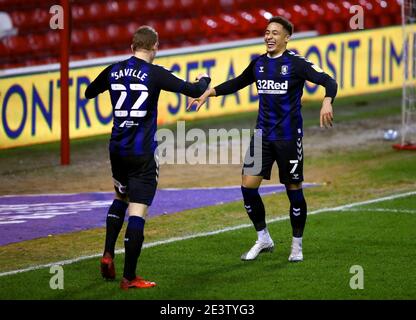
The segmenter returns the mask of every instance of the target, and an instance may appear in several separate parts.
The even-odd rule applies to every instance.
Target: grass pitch
[[[414,249],[416,217],[416,194],[407,197],[310,215],[307,222],[307,231],[304,237],[304,263],[291,263],[287,261],[290,248],[290,224],[288,220],[276,221],[268,225],[276,246],[275,252],[262,254],[254,262],[241,262],[239,256],[252,245],[255,239],[253,230],[247,228],[165,244],[143,249],[138,272],[149,279],[157,282],[158,286],[151,289],[122,291],[117,287],[122,268],[123,254],[116,257],[117,281],[109,282],[102,280],[99,271],[98,257],[64,266],[64,290],[51,290],[49,283],[52,276],[47,268],[0,278],[0,299],[138,299],[142,300],[179,299],[414,299],[416,295],[416,253]],[[355,273],[350,273],[350,268],[356,264],[364,268],[363,289],[352,289],[349,282]]]

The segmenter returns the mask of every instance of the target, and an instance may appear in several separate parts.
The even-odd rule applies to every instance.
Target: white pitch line
[[[229,227],[213,231],[194,234],[181,237],[176,237],[164,240],[157,241],[149,243],[143,245],[143,248],[148,248],[180,241],[213,235],[245,228],[251,227],[253,224],[243,224],[232,227]],[[352,203],[331,208],[322,208],[308,213],[308,216],[325,212],[344,211],[348,211],[346,209],[358,206],[375,203],[401,198],[413,195],[416,195],[416,190],[411,192],[408,192],[384,197],[360,202]],[[93,258],[101,257],[102,253],[99,253],[91,255],[46,264],[34,266],[26,268],[0,273],[0,277],[10,275],[41,269],[57,265],[66,265]],[[267,220],[268,224],[289,219],[289,216],[282,216]],[[124,253],[124,249],[120,249],[115,251],[117,254]]]
[[[416,212],[416,210],[398,209],[380,208],[360,208],[348,209],[349,208],[341,210],[342,211],[347,212],[345,211],[354,212],[368,211],[371,212],[383,212],[402,213],[406,213],[415,214]]]

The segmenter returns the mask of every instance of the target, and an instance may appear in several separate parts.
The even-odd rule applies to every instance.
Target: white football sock
[[[294,237],[292,237],[292,247],[294,247],[298,249],[302,250],[302,237],[298,238]]]
[[[258,236],[258,240],[262,242],[272,242],[272,240],[268,231],[267,228],[262,229],[264,230],[257,231]]]

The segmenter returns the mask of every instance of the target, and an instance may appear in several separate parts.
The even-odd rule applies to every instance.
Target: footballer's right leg
[[[253,247],[247,252],[242,255],[241,259],[245,261],[254,260],[261,252],[272,252],[274,248],[274,243],[267,229],[265,219],[265,210],[264,205],[258,190],[263,177],[259,176],[245,176],[243,175],[241,188],[244,201],[244,206],[249,217],[252,222],[257,233],[258,238]]]
[[[259,188],[263,179],[270,179],[271,171],[274,161],[273,156],[269,149],[268,142],[258,142],[254,136],[250,142],[250,146],[246,154],[242,174],[242,184],[241,188],[244,201],[244,206],[249,217],[252,222],[257,233],[257,240],[252,248],[241,256],[241,259],[245,261],[254,260],[261,252],[272,252],[274,248],[274,243],[266,227],[265,214],[265,210],[263,202],[259,192]]]
[[[136,273],[137,264],[141,251],[144,239],[144,232],[145,218],[147,214],[148,208],[146,204],[130,202],[129,207],[129,218],[124,240],[125,248],[125,260],[123,276],[120,285],[122,289],[126,290],[130,288],[148,288],[157,285],[153,282],[144,280],[143,278],[137,276]]]
[[[145,280],[136,274],[137,266],[144,240],[144,233],[145,221],[148,209],[152,203],[156,192],[158,177],[158,166],[157,159],[153,155],[127,158],[127,167],[129,168],[128,191],[130,202],[128,210],[129,214],[128,224],[126,230],[124,242],[125,250],[125,257],[123,277],[120,283],[120,287],[125,290],[132,288],[148,288],[156,286],[155,282]]]

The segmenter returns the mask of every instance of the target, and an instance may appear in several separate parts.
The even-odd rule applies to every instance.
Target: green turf
[[[49,269],[43,269],[0,278],[0,299],[416,299],[416,253],[414,249],[416,213],[378,212],[367,211],[372,208],[416,208],[416,195],[408,197],[361,206],[366,210],[322,213],[308,217],[308,228],[304,240],[304,251],[305,261],[301,263],[289,263],[287,259],[290,245],[290,224],[288,220],[280,221],[269,224],[269,230],[275,241],[276,249],[274,253],[263,254],[254,262],[241,262],[238,257],[256,240],[254,230],[246,228],[210,236],[191,239],[143,249],[139,269],[142,275],[159,283],[156,288],[123,292],[118,287],[118,281],[106,282],[100,278],[97,259],[92,259],[64,266],[64,290],[52,290],[49,286],[50,276]],[[364,289],[351,289],[349,285],[352,275],[350,268],[354,265],[361,265],[364,271]],[[121,271],[123,256],[119,255],[116,260],[117,269]]]

